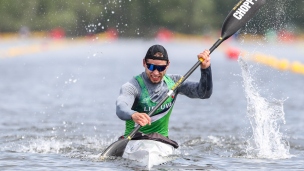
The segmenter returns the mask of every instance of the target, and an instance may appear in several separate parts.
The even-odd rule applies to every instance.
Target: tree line
[[[22,1],[0,0],[0,32],[18,32],[21,27],[27,27],[32,31],[47,31],[57,27],[63,28],[68,36],[80,36],[103,32],[110,28],[116,29],[120,36],[129,37],[148,37],[154,35],[161,28],[166,28],[173,31],[188,34],[207,34],[215,30],[219,30],[224,19],[238,1],[239,0],[81,0],[30,0]],[[268,0],[267,3],[259,13],[243,30],[251,33],[262,34],[270,29],[275,30],[286,29],[297,32],[301,32],[304,27],[304,17],[303,12],[304,2],[296,0]]]

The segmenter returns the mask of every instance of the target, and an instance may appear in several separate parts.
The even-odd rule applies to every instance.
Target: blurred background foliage
[[[220,29],[222,23],[227,15],[239,0],[81,0],[14,0],[0,0],[0,32],[18,32],[21,27],[26,27],[33,31],[48,31],[55,28],[61,28],[65,30],[67,36],[81,36],[89,34],[101,33],[110,28],[115,28],[121,37],[149,37],[154,35],[161,28],[165,28],[175,32],[190,34],[209,34]],[[268,29],[285,29],[297,33],[304,29],[304,14],[303,16],[304,2],[301,0],[268,0],[267,4],[255,19],[248,24],[251,25],[259,25],[259,29],[245,31],[263,35]]]

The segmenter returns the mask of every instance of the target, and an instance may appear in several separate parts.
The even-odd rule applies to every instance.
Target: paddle
[[[225,20],[222,26],[221,36],[213,45],[210,49],[209,48],[211,54],[221,43],[227,39],[241,28],[247,22],[251,19],[260,8],[260,7],[266,3],[266,0],[241,0],[232,10],[228,15]],[[112,156],[122,156],[127,144],[138,131],[141,127],[139,124],[130,134],[127,138],[119,140],[113,143],[101,154],[101,158]],[[202,61],[198,60],[198,62],[176,83],[168,93],[166,97],[161,100],[148,114],[150,116],[165,102],[184,81],[188,78],[201,63]]]

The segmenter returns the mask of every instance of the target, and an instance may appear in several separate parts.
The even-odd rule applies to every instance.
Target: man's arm
[[[205,99],[210,97],[211,96],[213,87],[212,78],[211,66],[207,67],[209,68],[204,69],[200,69],[201,73],[201,77],[199,82],[188,81],[186,80],[177,90],[178,93],[181,94],[185,95],[190,98],[198,98]],[[176,82],[182,77],[179,75],[172,75],[171,78]]]
[[[199,82],[194,82],[186,81],[179,87],[177,91],[191,98],[199,98],[203,99],[211,97],[213,85],[212,82],[211,64],[210,59],[210,51],[206,49],[207,50],[205,50],[197,55],[198,58],[201,62],[201,77]]]
[[[139,86],[136,80],[134,80],[134,79],[129,82],[128,82],[121,87],[120,93],[116,101],[116,113],[118,117],[122,120],[129,120],[133,119],[134,122],[141,125],[141,126],[145,126],[147,124],[151,125],[151,118],[145,113],[140,113],[131,109],[137,96],[139,95],[138,87],[135,86]],[[132,83],[133,81],[133,85]]]
[[[129,82],[128,82],[121,86],[120,93],[116,101],[116,113],[118,117],[122,120],[128,120],[132,119],[131,116],[133,113],[137,112],[131,109],[138,93],[138,91],[134,85]]]

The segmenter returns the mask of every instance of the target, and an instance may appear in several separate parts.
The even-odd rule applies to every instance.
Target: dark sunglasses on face
[[[147,67],[150,71],[154,71],[155,69],[159,71],[160,72],[164,71],[167,67],[167,65],[157,65],[146,63]]]

